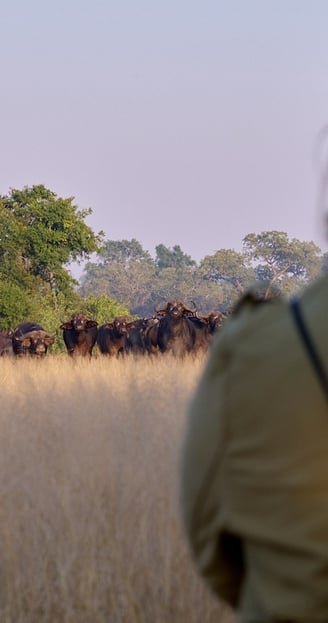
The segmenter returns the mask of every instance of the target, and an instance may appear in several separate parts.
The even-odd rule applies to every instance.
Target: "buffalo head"
[[[78,313],[74,313],[69,321],[61,323],[60,329],[67,330],[83,331],[92,327],[97,327],[98,323],[94,320],[89,318],[82,314]]]
[[[15,354],[25,354],[40,357],[44,356],[47,352],[48,347],[55,342],[55,336],[52,336],[42,329],[34,329],[30,331],[24,332],[22,330],[16,329],[13,335],[13,349]]]
[[[179,318],[186,316],[196,315],[196,307],[193,302],[194,309],[187,308],[182,302],[175,300],[167,303],[165,307],[160,309],[155,304],[154,308],[157,315],[162,316],[166,316],[168,315],[172,317]]]

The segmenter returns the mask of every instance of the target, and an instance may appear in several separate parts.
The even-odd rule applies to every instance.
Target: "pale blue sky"
[[[6,194],[10,189],[42,183],[62,197],[74,196],[79,208],[92,207],[93,215],[86,221],[97,231],[102,228],[109,239],[138,239],[153,255],[156,244],[179,245],[197,261],[221,248],[240,248],[244,235],[276,228],[302,240],[314,240],[323,249],[327,249],[316,205],[318,183],[312,161],[316,136],[328,119],[328,3],[323,0],[288,0],[170,1],[123,0],[119,2],[72,0],[10,0],[0,8],[1,31],[0,48],[1,105],[0,194]]]

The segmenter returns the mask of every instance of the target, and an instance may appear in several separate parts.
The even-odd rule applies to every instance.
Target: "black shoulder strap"
[[[318,353],[314,345],[303,317],[298,299],[293,299],[290,304],[291,309],[297,327],[307,352],[315,370],[327,399],[328,401],[328,376]]]

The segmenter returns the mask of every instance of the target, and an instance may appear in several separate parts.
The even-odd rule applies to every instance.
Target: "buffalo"
[[[140,355],[146,353],[145,333],[149,322],[147,318],[140,318],[127,323],[126,327],[127,331],[126,341],[124,350],[128,354]]]
[[[102,354],[112,356],[117,356],[125,354],[127,347],[127,339],[129,324],[130,321],[124,317],[117,317],[111,322],[106,323],[99,327],[97,337],[97,342],[99,350]]]
[[[188,308],[181,301],[173,301],[168,303],[162,310],[155,306],[155,310],[159,318],[157,333],[157,344],[161,353],[170,353],[176,356],[183,356],[193,351],[196,337],[196,330],[190,318],[196,315],[196,308],[192,309]]]
[[[98,324],[95,320],[91,319],[80,313],[74,313],[69,321],[62,323],[60,327],[63,331],[63,337],[68,355],[72,357],[79,356],[85,357],[87,356],[92,357],[92,351],[97,339]]]
[[[19,324],[14,330],[12,337],[12,346],[14,355],[19,356],[26,356],[26,355],[40,358],[45,356],[48,348],[55,340],[55,336],[50,335],[47,331],[45,331],[41,325],[33,322],[27,322]]]
[[[144,336],[145,350],[147,354],[153,355],[158,354],[159,350],[158,343],[158,339],[159,317],[153,317],[147,320],[147,325],[144,331]]]
[[[198,316],[197,314],[189,318],[195,329],[195,336],[194,351],[206,351],[213,338],[215,333],[220,329],[223,323],[226,316],[222,312],[216,311],[218,312],[211,312],[206,316]]]

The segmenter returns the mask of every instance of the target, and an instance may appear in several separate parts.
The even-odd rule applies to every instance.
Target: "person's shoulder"
[[[261,328],[268,333],[279,331],[279,326],[290,323],[290,298],[278,293],[267,295],[269,294],[251,287],[242,294],[232,307],[228,316],[217,338],[221,346],[226,343],[231,346],[234,343],[239,343],[245,337],[255,339],[261,335]],[[326,308],[326,302],[328,299],[328,274],[324,274],[307,284],[297,295],[302,305],[306,310],[312,307]]]
[[[229,314],[217,335],[213,344],[213,351],[221,353],[225,351],[230,352],[236,348],[240,348],[244,340],[252,339],[256,340],[260,327],[269,327],[273,323],[277,324],[282,314],[285,314],[287,303],[285,298],[277,295],[273,296],[266,296],[250,288],[238,299],[231,309]]]
[[[230,314],[231,326],[234,325],[235,330],[241,329],[245,326],[251,325],[255,325],[260,322],[266,322],[268,318],[272,317],[286,308],[287,302],[283,296],[277,294],[271,295],[259,293],[255,290],[249,289],[240,297],[233,307]]]
[[[264,304],[269,304],[276,303],[279,301],[285,300],[281,296],[277,294],[271,295],[267,295],[259,293],[250,289],[245,292],[238,300],[233,307],[231,313],[232,316],[238,314],[246,308],[253,311],[259,311],[260,305],[262,309]]]

